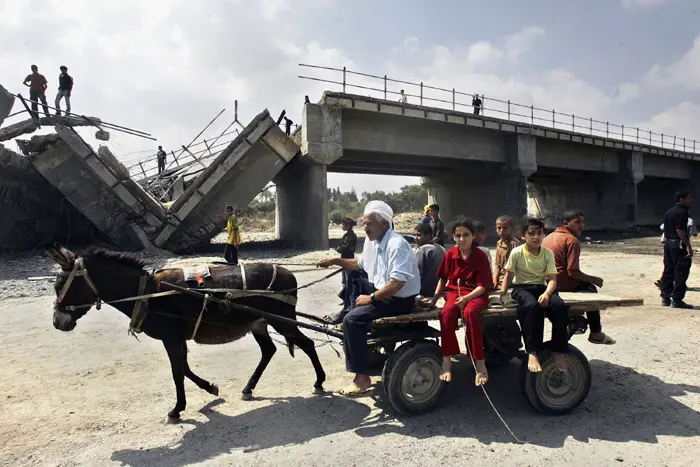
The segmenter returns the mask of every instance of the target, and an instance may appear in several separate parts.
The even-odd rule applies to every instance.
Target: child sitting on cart
[[[545,224],[541,219],[529,218],[523,227],[522,236],[524,244],[513,249],[505,266],[507,274],[500,290],[503,296],[513,282],[512,298],[518,303],[517,314],[520,324],[528,357],[528,370],[532,372],[541,372],[542,368],[538,358],[538,352],[542,350],[545,314],[549,319],[552,325],[551,349],[555,356],[557,369],[561,371],[566,371],[566,363],[563,354],[568,348],[568,311],[566,305],[556,292],[557,282],[556,283],[557,271],[553,252],[541,246],[544,235]]]
[[[441,335],[441,343],[443,358],[441,379],[447,382],[451,381],[451,357],[460,353],[456,333],[459,315],[463,313],[468,346],[467,351],[475,361],[476,371],[475,383],[478,387],[489,381],[485,361],[480,314],[488,305],[488,292],[492,287],[492,280],[490,264],[487,255],[474,244],[475,227],[471,219],[458,219],[452,228],[452,236],[457,246],[447,251],[437,272],[439,280],[432,301],[433,306],[446,290],[445,305],[440,313]]]

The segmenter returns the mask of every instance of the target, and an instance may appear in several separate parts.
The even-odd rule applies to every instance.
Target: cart
[[[438,319],[440,308],[428,311],[416,312],[396,317],[378,319],[372,323],[368,344],[374,375],[381,375],[384,393],[394,409],[405,415],[415,415],[427,412],[439,404],[446,394],[449,384],[440,380],[442,355],[439,343],[440,331],[429,323]],[[568,366],[567,372],[561,372],[556,369],[554,357],[548,349],[549,342],[544,342],[544,349],[539,356],[543,371],[539,373],[528,372],[526,354],[522,349],[521,333],[514,308],[502,308],[495,295],[491,297],[489,308],[481,314],[487,365],[492,367],[517,358],[522,360],[519,376],[519,384],[526,399],[535,410],[545,414],[563,414],[572,411],[584,401],[590,389],[592,377],[588,358],[571,343],[565,356]],[[644,300],[633,298],[622,298],[583,292],[559,294],[569,307],[569,339],[575,334],[585,333],[588,327],[586,312],[619,307],[642,306]]]
[[[414,312],[394,317],[377,319],[370,326],[367,343],[372,376],[381,376],[385,395],[394,409],[403,415],[417,415],[427,412],[439,404],[446,394],[449,385],[438,378],[442,372],[442,355],[439,342],[440,330],[430,325],[432,321],[438,320],[440,311],[439,306],[431,310]],[[590,389],[592,377],[588,359],[580,350],[570,344],[566,353],[567,371],[561,372],[556,369],[554,356],[549,350],[549,341],[538,355],[543,372],[533,373],[528,370],[515,308],[504,308],[495,293],[490,296],[489,307],[481,313],[487,367],[506,363],[515,358],[522,359],[519,382],[523,395],[534,409],[545,414],[563,414],[572,411],[584,401]],[[568,337],[586,332],[589,323],[584,313],[612,308],[641,306],[645,303],[640,298],[624,298],[588,292],[558,293],[569,308]],[[285,318],[227,300],[209,297],[209,300],[227,303],[229,307],[248,312],[267,320],[275,320],[292,323],[302,328],[310,329],[343,340],[342,325],[331,327],[320,317],[296,311],[297,319]],[[167,287],[185,294],[203,297],[203,292],[162,282]],[[276,297],[280,292],[252,291],[238,292],[236,296],[265,294]],[[299,316],[315,324],[298,320]]]

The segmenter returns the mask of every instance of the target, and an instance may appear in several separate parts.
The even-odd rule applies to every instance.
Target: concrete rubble
[[[72,244],[87,244],[106,241],[104,235],[87,219],[55,188],[36,170],[28,158],[6,148],[0,143],[0,218],[0,252],[32,250],[44,243],[55,241]]]
[[[0,87],[0,127],[4,121],[10,114],[12,110],[15,99],[13,95],[8,92],[1,84]]]
[[[106,240],[114,246],[126,250],[145,250],[158,255],[189,252],[207,243],[225,228],[224,204],[245,208],[299,151],[299,146],[280,129],[265,109],[183,191],[183,183],[178,184],[178,197],[168,204],[162,204],[130,176],[128,171],[104,145],[96,151],[72,128],[72,119],[52,118],[56,133],[16,141],[23,155],[4,149],[0,153],[0,216],[17,222],[4,222],[0,232],[0,241],[11,250],[34,248],[34,241],[64,241],[63,231],[68,230],[57,214],[69,213],[73,222],[71,231],[75,242],[92,243],[96,236]],[[27,121],[1,129],[4,135],[29,133]],[[20,200],[28,206],[18,214],[15,204],[1,196],[5,192],[13,194],[6,198]],[[27,229],[34,231],[37,235],[27,235]],[[51,229],[46,226],[53,219]]]

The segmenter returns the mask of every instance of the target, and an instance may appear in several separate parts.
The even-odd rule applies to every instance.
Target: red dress
[[[444,357],[459,354],[459,347],[455,331],[457,327],[460,310],[463,311],[463,317],[466,328],[466,335],[471,347],[471,354],[475,360],[484,360],[483,341],[480,314],[488,305],[488,294],[493,285],[490,266],[487,255],[478,248],[472,247],[471,253],[467,259],[463,259],[458,247],[454,247],[447,251],[437,273],[438,278],[447,280],[445,305],[440,314],[441,330],[441,342],[442,352]],[[462,310],[455,303],[458,298],[470,294],[478,285],[486,288],[484,294],[469,301]]]

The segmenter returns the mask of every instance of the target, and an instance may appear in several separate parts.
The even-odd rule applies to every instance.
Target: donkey
[[[244,400],[252,400],[252,392],[276,351],[276,347],[267,330],[268,324],[285,337],[290,353],[294,357],[294,345],[305,352],[312,362],[316,375],[314,394],[323,393],[323,385],[326,376],[319,359],[313,341],[303,334],[296,325],[272,320],[268,323],[252,313],[235,309],[229,310],[225,305],[209,301],[204,312],[202,299],[188,295],[179,294],[149,298],[142,330],[146,335],[163,342],[169,358],[176,390],[176,405],[168,414],[169,421],[177,421],[186,406],[184,378],[188,378],[202,389],[213,395],[220,394],[217,385],[195,375],[188,365],[186,341],[192,339],[196,327],[195,342],[207,344],[220,344],[236,341],[251,331],[262,352],[261,359],[241,394]],[[62,331],[72,331],[76,326],[78,321],[94,304],[99,308],[100,301],[109,302],[162,291],[160,283],[164,281],[187,288],[182,269],[167,269],[150,274],[144,270],[144,261],[130,254],[114,252],[93,247],[80,254],[76,254],[57,244],[46,244],[46,253],[63,269],[58,275],[54,286],[58,297],[54,305],[53,326]],[[296,289],[297,283],[293,273],[281,267],[275,270],[271,264],[253,264],[245,267],[243,275],[240,266],[210,266],[211,277],[206,278],[206,288],[243,289],[244,281],[249,290],[262,290],[268,288],[278,291]],[[264,296],[235,298],[236,303],[295,320],[295,305]],[[125,301],[111,305],[131,319],[137,301]],[[288,294],[296,298],[296,290]]]

